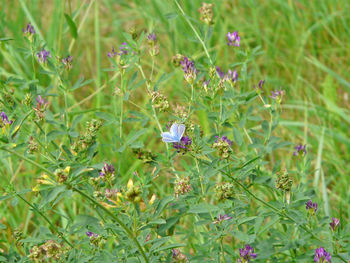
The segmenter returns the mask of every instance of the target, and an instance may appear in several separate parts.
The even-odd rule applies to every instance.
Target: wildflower
[[[301,152],[302,155],[306,155],[307,151],[306,150],[306,145],[307,144],[303,145],[300,143],[298,144],[293,148],[297,151],[294,151],[293,154],[294,156],[298,156]]]
[[[28,106],[31,106],[32,104],[32,95],[29,93],[28,92],[25,96],[24,101],[23,99],[22,103]]]
[[[240,38],[237,31],[236,31],[232,33],[228,32],[227,35],[226,34],[228,40],[227,45],[230,46],[238,46],[236,47],[240,46]]]
[[[177,67],[181,66],[181,62],[184,58],[184,56],[180,54],[177,54],[173,56],[172,59],[172,64],[176,67]]]
[[[221,68],[217,66],[216,69],[216,71],[217,73],[220,78],[220,79],[224,80],[225,76],[225,74],[221,69]]]
[[[324,248],[320,247],[321,248],[317,248],[315,251],[314,261],[317,263],[331,263],[331,255],[327,252],[326,251]]]
[[[37,57],[39,62],[42,63],[47,63],[47,59],[50,57],[51,59],[51,55],[49,51],[45,50],[45,47],[43,50],[37,53]]]
[[[184,155],[188,150],[189,152],[192,142],[192,140],[188,137],[190,136],[185,136],[181,138],[180,142],[173,142],[173,148],[177,150],[177,153],[183,152]]]
[[[181,62],[182,69],[184,72],[185,73],[184,76],[186,80],[189,84],[193,84],[197,76],[198,70],[195,68],[194,63],[194,62],[190,60],[186,57],[185,56]]]
[[[152,100],[152,106],[155,108],[159,109],[160,112],[168,110],[169,106],[169,103],[166,96],[157,91],[153,91],[151,94]]]
[[[238,75],[236,70],[232,71],[230,68],[225,76],[225,80],[229,81],[232,86],[236,83],[238,79]]]
[[[199,8],[198,11],[200,14],[200,20],[209,25],[213,24],[213,4],[202,3],[202,7]]]
[[[122,201],[121,199],[123,194],[116,189],[105,189],[105,192],[104,197],[110,202],[117,206],[121,205]]]
[[[1,112],[0,115],[0,128],[5,128],[12,124],[13,123],[12,119],[10,122],[8,118],[8,116],[4,113],[6,112]]]
[[[35,108],[33,108],[38,119],[40,121],[44,119],[47,107],[48,107],[48,103],[47,101],[43,99],[41,95],[37,95],[39,96],[36,99],[36,101],[37,103]]]
[[[239,249],[240,255],[240,259],[237,260],[237,262],[244,263],[250,262],[251,259],[255,259],[257,256],[257,254],[252,252],[254,252],[254,250],[250,245],[246,244],[244,249]]]
[[[260,80],[258,84],[258,87],[254,85],[254,90],[255,88],[257,92],[260,93],[261,93],[263,86],[265,82],[265,80]]]
[[[157,37],[155,33],[151,33],[147,35],[147,39],[148,39],[147,43],[149,48],[149,51],[151,56],[155,56],[159,54],[159,46],[157,41]]]
[[[223,221],[229,220],[233,218],[233,217],[226,215],[228,214],[222,215],[220,214],[217,219],[212,223],[214,224],[221,223]]]
[[[306,204],[306,209],[311,213],[314,215],[317,212],[318,206],[316,202],[314,203],[313,204],[312,200],[309,200]]]
[[[220,201],[227,199],[232,198],[235,196],[235,191],[234,193],[235,186],[233,183],[225,182],[221,182],[223,183],[218,183],[215,187],[215,195],[217,200]]]
[[[27,28],[24,28],[22,29],[23,33],[30,37],[34,35],[36,32],[34,28],[31,24],[30,22],[29,22],[26,27]]]
[[[188,260],[186,256],[182,253],[181,252],[179,249],[172,249],[172,256],[175,262],[179,263],[183,263],[188,262]]]
[[[293,183],[292,179],[289,176],[288,172],[287,171],[283,171],[285,172],[278,173],[278,177],[276,181],[276,188],[280,189],[284,191],[290,191]]]
[[[92,237],[98,237],[99,235],[95,233],[88,231],[87,230],[86,235],[91,238]]]
[[[285,92],[280,86],[280,89],[279,90],[271,91],[271,94],[273,95],[269,96],[269,97],[273,99],[279,104],[282,102],[282,99],[285,94]]]
[[[119,53],[120,57],[122,55],[127,55],[129,52],[129,48],[126,42],[123,42],[121,46],[119,48]]]
[[[180,179],[181,178],[176,178],[175,182],[174,193],[175,197],[179,198],[179,195],[183,195],[188,192],[191,191],[192,188],[189,182],[190,178],[188,177],[187,177]]]
[[[134,203],[139,203],[141,200],[141,190],[138,186],[134,186],[132,179],[129,179],[127,186],[127,190],[125,194],[126,199]]]
[[[210,84],[210,79],[209,79],[205,81],[204,80],[202,84],[205,91],[208,92],[209,82]]]
[[[70,56],[66,56],[68,57],[62,59],[61,61],[63,64],[65,69],[68,70],[68,71],[72,69],[73,63],[72,65],[73,61],[73,57],[69,55]]]
[[[64,169],[56,169],[54,173],[56,177],[56,180],[60,183],[61,183],[65,182],[68,178],[68,177],[70,170],[70,166],[68,166]]]
[[[37,245],[33,247],[30,251],[29,258],[36,262],[46,262],[54,260],[57,261],[61,258],[63,251],[63,246],[59,244],[55,241],[54,240],[50,240],[39,246]]]
[[[112,58],[116,55],[118,54],[118,51],[117,53],[113,47],[111,51],[112,52],[108,52],[107,56],[111,58]]]
[[[340,220],[336,218],[332,217],[332,223],[331,221],[330,225],[331,228],[334,232],[335,230],[338,226],[340,222]]]
[[[110,183],[111,181],[115,176],[115,169],[113,165],[111,164],[104,163],[104,165],[102,169],[99,173],[101,179],[106,182],[106,181]]]
[[[226,136],[222,136],[221,138],[218,136],[214,136],[217,138],[214,143],[212,147],[218,149],[219,155],[222,159],[228,158],[231,151],[232,141],[227,138]]]

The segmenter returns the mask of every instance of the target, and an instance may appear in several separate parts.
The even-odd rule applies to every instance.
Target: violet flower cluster
[[[227,214],[223,215],[220,214],[218,217],[213,223],[214,224],[220,223],[224,221],[232,219],[234,217],[232,217],[228,215]]]
[[[237,262],[243,263],[250,262],[251,259],[255,259],[257,256],[256,252],[255,254],[254,251],[254,247],[253,249],[250,245],[246,244],[244,249],[239,249],[240,255],[240,259],[237,260]]]
[[[69,70],[72,69],[73,63],[73,57],[69,55],[67,57],[62,59],[61,61],[63,64],[65,68],[65,69]]]
[[[318,206],[316,202],[314,203],[313,204],[312,200],[309,200],[306,204],[306,209],[313,214],[315,214],[317,212]]]
[[[306,149],[306,145],[307,144],[303,145],[300,143],[298,144],[294,147],[295,151],[293,153],[294,156],[298,156],[299,154],[306,155],[307,153]]]
[[[181,61],[181,64],[183,72],[184,72],[184,76],[186,80],[189,84],[193,84],[197,76],[198,71],[194,65],[194,62],[190,60],[189,60],[185,55]]]
[[[320,247],[321,248],[317,248],[315,251],[314,261],[317,263],[331,263],[331,255],[327,252],[326,251],[324,248]]]
[[[45,50],[45,47],[43,50],[37,53],[37,57],[39,62],[42,63],[46,63],[48,58],[51,58],[51,55],[49,51]]]
[[[119,51],[120,52],[116,51],[113,47],[111,52],[108,52],[108,57],[112,58],[117,55],[121,56],[123,55],[127,55],[129,52],[129,48],[126,42],[123,42],[121,46],[119,47]]]
[[[331,220],[330,226],[333,231],[335,231],[335,230],[338,226],[340,222],[341,221],[337,218],[332,217],[332,222]]]
[[[26,27],[27,28],[23,28],[22,30],[24,34],[31,36],[35,34],[36,32],[34,28],[31,24],[30,22],[29,22]]]
[[[221,68],[217,66],[216,69],[216,71],[218,75],[222,82],[227,81],[232,85],[233,85],[237,82],[238,78],[238,75],[237,70],[233,70],[229,69],[227,73],[225,75],[225,72],[221,70]]]
[[[184,155],[188,150],[189,152],[192,142],[192,140],[188,137],[190,136],[183,136],[180,141],[181,142],[174,142],[173,144],[173,148],[177,150],[178,153],[182,152]]]
[[[258,90],[257,91],[257,92],[261,92],[264,84],[265,82],[265,80],[260,80],[258,84],[258,86],[254,86],[254,89]]]
[[[236,47],[240,46],[240,38],[237,31],[236,31],[232,33],[228,32],[227,35],[226,34],[228,40],[227,45],[230,46],[238,46]]]
[[[12,121],[13,120],[9,121],[8,116],[4,113],[6,112],[1,112],[0,115],[0,128],[2,128],[10,125],[14,122]]]
[[[99,173],[100,177],[104,177],[102,178],[109,177],[114,177],[115,175],[115,169],[113,165],[111,163],[110,165],[106,163],[104,163],[104,165],[102,169]]]

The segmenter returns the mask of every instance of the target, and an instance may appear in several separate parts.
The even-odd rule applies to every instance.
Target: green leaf
[[[200,204],[192,205],[189,210],[188,213],[200,214],[201,213],[207,213],[216,211],[220,210],[220,208],[216,206],[211,204],[201,203]]]
[[[233,131],[234,139],[237,145],[240,146],[242,145],[243,141],[243,140],[242,136],[240,132],[237,128],[233,127]]]
[[[72,36],[72,37],[76,39],[78,37],[78,33],[77,28],[74,22],[68,14],[64,14],[66,21],[69,27],[70,32]]]

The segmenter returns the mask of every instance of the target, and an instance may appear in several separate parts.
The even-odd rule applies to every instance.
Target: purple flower
[[[121,46],[119,47],[119,51],[120,49],[119,55],[127,55],[129,52],[129,48],[126,42],[123,42]]]
[[[231,82],[232,84],[236,82],[238,79],[238,75],[236,70],[232,71],[233,70],[229,69],[225,77],[226,79],[227,80]]]
[[[97,238],[98,236],[98,234],[88,231],[87,230],[86,235],[91,238],[92,237],[93,237]]]
[[[254,86],[254,89],[259,89],[261,91],[263,86],[265,82],[265,80],[260,80],[258,84],[258,87]]]
[[[275,91],[271,91],[271,94],[273,95],[269,96],[269,97],[275,100],[277,100],[281,101],[282,98],[285,93],[285,91],[280,87],[279,91],[277,88]]]
[[[62,59],[61,61],[66,69],[70,70],[71,68],[72,70],[73,57],[69,55],[67,57]]]
[[[112,58],[117,55],[121,56],[123,55],[127,55],[129,52],[129,48],[126,42],[123,42],[121,46],[119,48],[119,52],[117,52],[113,47],[111,51],[112,52],[108,52],[108,57]]]
[[[102,169],[99,173],[100,176],[103,177],[114,177],[115,173],[115,169],[113,165],[111,163],[110,165],[106,163],[104,163],[104,167]]]
[[[237,262],[241,262],[243,263],[248,262],[252,259],[256,258],[258,254],[254,253],[254,250],[250,245],[246,244],[244,249],[239,249],[240,255],[240,259],[237,260]]]
[[[180,141],[181,142],[175,143],[174,141],[173,146],[173,148],[177,150],[177,151],[179,154],[182,150],[183,152],[183,154],[187,152],[190,148],[192,141],[189,137],[190,136],[183,136]]]
[[[37,107],[38,109],[48,105],[48,102],[44,100],[41,96],[42,95],[38,95],[38,97],[36,99],[37,103]]]
[[[228,143],[231,147],[232,145],[232,141],[227,138],[227,136],[223,136],[220,138],[219,136],[215,136],[215,138],[217,138],[215,141],[215,143],[219,143],[217,142],[221,141]]]
[[[24,34],[30,35],[34,35],[36,32],[30,22],[29,22],[26,27],[27,28],[23,28],[22,30]]]
[[[314,261],[317,263],[331,263],[331,255],[327,252],[326,251],[324,248],[320,247],[321,248],[317,248],[315,251]]]
[[[41,63],[45,63],[47,62],[47,58],[50,57],[51,59],[51,55],[49,51],[45,50],[45,47],[43,50],[37,53],[38,61]]]
[[[183,60],[181,60],[181,64],[183,72],[184,72],[184,76],[187,82],[189,82],[190,84],[194,84],[193,83],[196,78],[198,71],[195,67],[194,64],[194,62],[190,60],[186,57],[184,56]]]
[[[151,33],[147,35],[147,39],[150,41],[156,42],[157,40],[156,34],[155,33]]]
[[[304,155],[306,155],[307,151],[306,150],[306,145],[307,144],[303,145],[300,143],[298,144],[294,147],[295,151],[293,152],[293,156],[298,156],[301,152]]]
[[[317,212],[318,206],[316,202],[314,203],[313,204],[312,200],[309,200],[306,204],[306,209],[309,211],[313,214],[315,214]]]
[[[225,74],[221,69],[221,68],[217,66],[216,69],[216,71],[218,75],[221,79],[224,79],[225,78]]]
[[[207,92],[209,84],[210,83],[210,79],[209,79],[205,81],[203,81],[203,87]]]
[[[10,125],[14,122],[12,121],[13,120],[9,121],[8,116],[4,113],[6,112],[1,112],[0,115],[0,128],[2,128],[6,126],[6,125]]]
[[[226,215],[228,214],[222,215],[220,214],[217,219],[212,223],[214,224],[221,223],[223,221],[232,219],[233,217]]]
[[[334,232],[335,230],[339,224],[340,222],[340,220],[336,218],[332,217],[332,223],[331,221],[330,225],[331,228]]]
[[[240,46],[240,38],[237,31],[236,31],[232,33],[228,32],[227,35],[226,34],[228,40],[227,45],[230,46]]]

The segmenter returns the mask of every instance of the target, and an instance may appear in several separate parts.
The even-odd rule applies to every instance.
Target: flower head
[[[229,220],[233,218],[233,217],[226,215],[228,214],[222,215],[220,214],[217,218],[213,223],[214,224],[221,223],[223,221]]]
[[[86,235],[89,237],[95,237],[95,238],[99,236],[98,234],[88,231],[87,230]]]
[[[306,209],[313,214],[315,214],[317,212],[318,206],[316,202],[314,203],[313,204],[312,200],[309,200],[306,204]]]
[[[335,230],[339,224],[340,222],[340,220],[336,218],[332,217],[332,222],[331,220],[330,226],[333,231],[335,231]]]
[[[225,71],[224,73],[218,65],[216,68],[216,71],[217,73],[220,78],[220,79],[224,79],[225,77]]]
[[[117,55],[121,56],[123,55],[127,55],[129,52],[129,47],[126,42],[123,42],[121,46],[119,48],[119,52],[117,51],[113,48],[112,48],[111,52],[108,52],[108,57],[112,58]]]
[[[104,165],[102,169],[99,173],[100,177],[104,178],[108,178],[116,176],[115,175],[115,169],[113,165],[111,164],[109,165],[108,163],[104,163]]]
[[[227,45],[230,46],[240,46],[240,38],[237,31],[236,31],[232,33],[228,32],[227,35],[226,34],[228,40]]]
[[[298,156],[301,152],[302,155],[306,155],[307,151],[306,150],[306,145],[307,144],[303,145],[300,143],[298,144],[294,147],[295,151],[293,153],[294,156]]]
[[[279,91],[277,88],[275,91],[271,91],[271,94],[273,95],[269,96],[269,97],[277,101],[278,104],[279,102],[279,105],[282,101],[283,96],[285,95],[285,91],[280,87]]]
[[[73,61],[73,57],[69,55],[67,57],[62,59],[61,61],[63,64],[65,69],[67,70],[71,70],[73,65],[72,66]]]
[[[199,8],[198,11],[200,14],[200,20],[209,25],[212,24],[213,24],[213,4],[202,3],[202,7]]]
[[[24,28],[22,29],[23,33],[29,36],[31,36],[35,34],[36,32],[34,28],[31,24],[30,22],[29,22],[26,27],[27,28]]]
[[[247,243],[243,249],[239,249],[240,255],[240,259],[238,259],[238,262],[244,263],[248,262],[252,259],[254,259],[258,256],[256,255],[258,254],[254,253],[254,249],[249,245]]]
[[[49,51],[45,50],[45,47],[43,50],[37,53],[37,57],[39,62],[42,63],[46,63],[48,58],[50,57],[51,59],[51,55]]]
[[[237,70],[232,71],[230,68],[225,76],[226,80],[230,82],[232,84],[230,85],[234,85],[237,82],[238,78]]]
[[[257,86],[254,86],[254,90],[255,88],[258,92],[263,90],[262,89],[262,88],[265,82],[265,80],[260,80],[258,84],[258,88]]]
[[[9,121],[8,116],[4,113],[6,112],[1,112],[0,115],[0,128],[2,128],[10,125],[14,122],[12,121],[13,120]]]
[[[331,263],[331,255],[327,252],[326,251],[324,248],[320,247],[321,248],[317,248],[315,251],[314,261],[317,263]]]
[[[148,42],[149,41],[156,42],[157,41],[157,37],[155,33],[154,32],[147,35]]]
[[[194,62],[190,60],[189,60],[185,55],[181,61],[181,64],[183,72],[184,72],[184,76],[187,82],[189,82],[191,85],[195,81],[198,71],[195,67],[194,64]]]
[[[42,120],[44,119],[46,110],[48,106],[48,102],[40,95],[37,96],[36,101],[37,103],[35,108],[33,108],[38,119],[38,120]]]
[[[188,137],[190,136],[183,136],[180,141],[181,142],[174,142],[173,144],[173,148],[177,150],[178,153],[183,152],[183,154],[190,150],[191,144],[192,144],[192,140]]]
[[[232,141],[230,140],[225,136],[220,137],[215,135],[216,139],[213,145],[213,148],[215,148],[218,150],[219,154],[220,157],[224,159],[229,157],[230,152],[232,151],[231,149],[232,145]]]
[[[179,195],[185,195],[183,194],[190,192],[192,188],[190,182],[189,184],[190,179],[189,177],[185,177],[183,178],[177,178],[174,183],[174,193],[175,197],[179,198]]]

